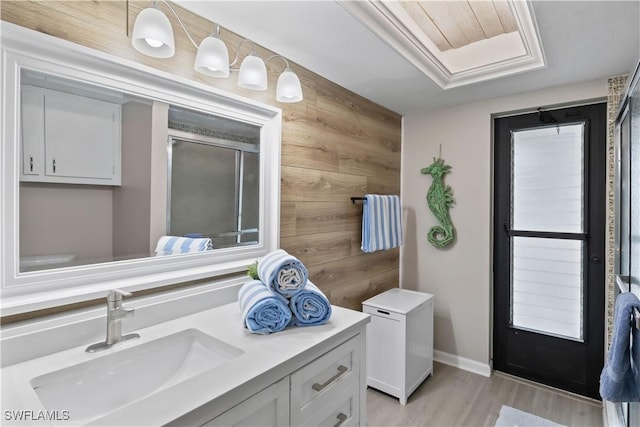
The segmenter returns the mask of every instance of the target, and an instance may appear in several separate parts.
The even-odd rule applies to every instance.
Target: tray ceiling
[[[393,48],[444,89],[465,85],[545,67],[544,56],[533,11],[525,1],[509,0],[475,1],[456,0],[452,1],[396,1],[392,2],[372,1],[340,1],[341,5]]]

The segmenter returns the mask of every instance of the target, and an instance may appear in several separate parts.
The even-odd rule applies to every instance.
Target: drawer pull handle
[[[332,427],[338,427],[347,420],[348,416],[343,413],[339,413],[337,416],[338,422]]]
[[[348,371],[347,367],[343,365],[341,365],[337,367],[338,372],[323,384],[317,383],[312,384],[312,389],[319,392],[321,391],[337,380],[343,374]]]
[[[389,315],[390,315],[390,312],[381,310],[378,309],[377,312],[382,314]]]

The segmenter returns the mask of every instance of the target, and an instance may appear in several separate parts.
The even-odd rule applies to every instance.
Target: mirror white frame
[[[113,288],[134,291],[246,271],[248,265],[279,246],[280,164],[281,127],[282,113],[280,109],[213,88],[207,85],[9,23],[3,21],[1,30],[2,76],[3,91],[2,102],[2,145],[0,153],[0,277],[0,316],[6,316],[103,297],[106,291]],[[19,180],[21,160],[20,109],[20,81],[22,69],[30,69],[116,90],[143,97],[261,126],[260,181],[260,240],[257,245],[243,246],[192,254],[145,258],[21,273],[19,267]]]

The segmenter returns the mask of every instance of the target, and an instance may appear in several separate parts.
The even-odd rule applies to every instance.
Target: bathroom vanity
[[[262,425],[267,426],[366,425],[365,325],[370,319],[366,314],[334,306],[330,322],[320,326],[289,328],[273,335],[254,335],[243,328],[237,301],[136,330],[140,339],[123,342],[99,353],[86,353],[87,342],[72,348],[22,361],[2,368],[2,393],[3,425]],[[11,351],[11,346],[43,338],[38,335],[47,332],[39,328],[24,334],[14,331],[3,334],[3,351]],[[78,326],[57,324],[49,334]],[[20,421],[16,419],[26,415],[39,420]],[[145,308],[141,308],[136,315],[143,316]]]

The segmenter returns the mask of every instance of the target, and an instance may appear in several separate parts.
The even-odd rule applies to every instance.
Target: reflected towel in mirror
[[[195,238],[172,236],[163,236],[158,240],[155,251],[156,256],[178,254],[201,252],[213,249],[213,245],[210,238]]]

